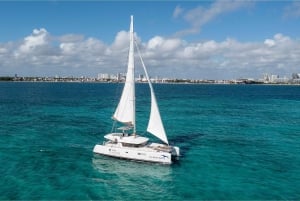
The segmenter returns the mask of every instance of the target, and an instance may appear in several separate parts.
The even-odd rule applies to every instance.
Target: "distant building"
[[[280,75],[274,75],[264,74],[263,81],[265,83],[274,83],[272,84],[280,83],[278,84],[283,83],[281,84],[287,83],[291,80],[285,76],[283,77],[278,76]]]
[[[101,80],[105,80],[110,79],[110,75],[106,73],[105,74],[99,73],[98,75],[98,79]]]
[[[292,75],[292,79],[299,79],[300,77],[300,73],[293,73]]]
[[[288,83],[289,79],[286,77],[281,77],[283,78],[278,78],[273,82],[278,83]]]
[[[139,82],[143,81],[144,75],[140,74],[139,75],[138,81],[141,81]]]
[[[271,79],[269,74],[264,74],[263,79],[264,82],[270,82]]]
[[[121,73],[118,73],[117,76],[117,81],[120,82],[121,80]]]
[[[274,81],[275,83],[278,78],[279,80],[279,75],[271,75],[270,83],[271,81],[273,83]]]

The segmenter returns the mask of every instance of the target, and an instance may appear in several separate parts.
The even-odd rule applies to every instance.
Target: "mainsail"
[[[133,32],[133,16],[131,16],[130,31],[130,43],[128,59],[128,65],[125,84],[123,90],[121,98],[116,110],[113,116],[114,119],[118,121],[135,127],[135,95],[134,74],[134,53]]]

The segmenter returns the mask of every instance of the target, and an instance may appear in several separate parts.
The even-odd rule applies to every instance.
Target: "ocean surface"
[[[179,161],[169,166],[116,159],[92,154],[92,149],[96,143],[102,143],[104,134],[111,132],[112,122],[111,117],[117,105],[123,84],[77,83],[24,83],[0,82],[0,200],[170,200],[300,200],[300,86],[242,85],[226,85],[154,84],[156,95],[170,143],[180,147],[182,156]],[[148,84],[138,84],[136,88],[137,94],[137,128],[140,133],[145,133],[149,111],[149,99]]]

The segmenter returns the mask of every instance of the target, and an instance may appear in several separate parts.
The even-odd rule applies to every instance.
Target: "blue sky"
[[[52,76],[56,75],[67,76],[89,76],[96,77],[98,73],[113,73],[124,72],[128,48],[128,34],[130,15],[134,15],[135,30],[145,62],[152,76],[205,79],[227,79],[243,77],[249,77],[260,78],[265,73],[289,76],[295,72],[300,73],[300,20],[300,1],[237,1],[229,0],[207,1],[63,1],[26,1],[0,2],[0,76],[12,75],[16,74],[26,76]]]

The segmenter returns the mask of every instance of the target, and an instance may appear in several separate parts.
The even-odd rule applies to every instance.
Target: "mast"
[[[133,130],[133,134],[136,134],[136,106],[135,87],[135,76],[134,59],[134,38],[133,19],[133,15],[131,15],[130,32],[130,43],[129,56],[129,60],[131,60],[133,71],[132,69],[133,84],[132,82],[133,94],[132,100],[133,104],[133,124],[134,128]]]

